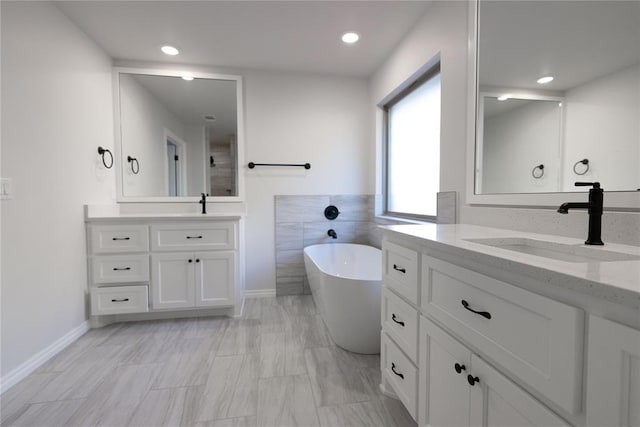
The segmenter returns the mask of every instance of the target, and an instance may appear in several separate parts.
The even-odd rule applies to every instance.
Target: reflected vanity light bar
[[[552,76],[546,76],[538,79],[537,82],[539,84],[546,84],[554,80],[554,77]]]
[[[499,101],[504,101],[510,99],[512,96],[512,94],[504,94],[497,97],[498,102]]]
[[[181,78],[186,81],[190,81],[194,80],[194,79],[193,75],[186,73],[182,75]]]

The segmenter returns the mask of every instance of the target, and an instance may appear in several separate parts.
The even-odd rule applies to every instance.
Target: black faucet
[[[202,214],[206,214],[206,198],[207,194],[203,193],[201,193],[201,199],[199,202],[202,206]]]
[[[333,239],[337,239],[337,234],[334,229],[329,229],[327,233],[327,235],[333,238]]]
[[[559,207],[557,211],[562,214],[567,214],[570,209],[587,209],[589,214],[588,237],[584,244],[591,245],[604,245],[601,239],[601,220],[603,212],[603,195],[604,191],[600,186],[600,182],[576,182],[574,186],[593,186],[589,191],[588,203],[581,202],[577,203],[571,202],[564,203]]]

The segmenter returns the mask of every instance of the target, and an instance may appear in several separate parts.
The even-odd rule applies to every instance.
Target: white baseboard
[[[266,289],[264,290],[249,290],[244,292],[244,298],[254,298],[275,297],[276,295],[276,290],[274,289]]]
[[[8,373],[0,379],[0,395],[22,380],[50,359],[87,332],[90,329],[88,320],[76,327],[47,347]]]

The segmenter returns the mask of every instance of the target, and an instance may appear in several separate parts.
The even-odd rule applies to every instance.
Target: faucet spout
[[[333,239],[337,239],[337,234],[334,229],[329,229],[327,233],[327,235],[333,238]]]
[[[564,214],[568,214],[569,210],[572,209],[587,209],[591,208],[591,203],[587,202],[566,202],[561,205],[557,210],[558,213]]]

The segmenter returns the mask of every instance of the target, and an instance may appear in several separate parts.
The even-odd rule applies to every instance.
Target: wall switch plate
[[[12,184],[12,179],[10,178],[0,178],[0,198],[1,200],[12,199],[13,197]]]

